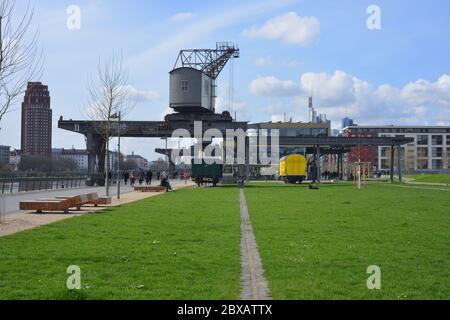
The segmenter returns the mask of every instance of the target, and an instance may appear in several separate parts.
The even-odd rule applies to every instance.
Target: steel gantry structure
[[[232,58],[240,58],[240,49],[232,43],[226,42],[218,42],[216,45],[216,49],[189,49],[181,50],[174,66],[174,69],[184,67],[193,68],[201,71],[215,81],[227,63]]]
[[[196,108],[192,108],[188,82],[183,77],[186,73],[179,78],[173,79],[174,83],[173,90],[177,99],[182,99],[183,107],[178,108],[180,112],[166,115],[163,121],[121,121],[112,124],[109,134],[110,138],[119,136],[123,138],[131,137],[136,138],[170,138],[175,130],[184,129],[193,137],[195,137],[195,122],[202,122],[202,135],[208,129],[218,129],[225,137],[225,132],[230,129],[236,130],[240,129],[245,132],[253,127],[246,122],[237,122],[230,116],[229,112],[217,113],[204,107],[202,103]],[[307,147],[310,153],[314,155],[315,165],[318,169],[320,155],[333,153],[339,155],[342,161],[342,154],[348,152],[351,148],[359,145],[382,146],[390,146],[393,150],[413,141],[407,138],[348,138],[320,136],[292,137],[281,136],[279,140],[281,146],[296,146]],[[173,72],[178,69],[185,71],[197,70],[206,76],[212,79],[212,85],[229,60],[240,56],[240,49],[232,43],[224,42],[218,42],[215,49],[199,49],[181,50],[175,64]],[[105,167],[106,141],[99,132],[99,128],[104,128],[104,124],[98,121],[66,120],[61,116],[57,127],[65,130],[85,135],[88,154],[88,170],[91,175],[104,176]],[[241,163],[238,170],[240,179],[248,177],[249,167],[247,162],[247,171]],[[203,76],[193,80],[198,82],[197,90],[202,90],[204,80]],[[249,139],[246,138],[246,156],[249,152]],[[398,152],[399,168],[401,178],[401,169],[400,152]],[[391,164],[391,176],[393,180],[393,158]],[[202,92],[195,92],[197,98],[202,96]],[[156,150],[161,153],[167,154],[168,150]],[[210,97],[215,100],[215,94]]]
[[[125,121],[120,124],[120,134],[122,138],[132,137],[137,138],[170,138],[176,129],[186,129],[194,138],[194,124],[197,120],[202,122],[203,133],[210,129],[216,129],[224,133],[229,129],[240,129],[247,131],[249,126],[247,122],[235,122],[226,114],[208,114],[201,113],[181,116],[176,114],[166,116],[165,121]],[[319,169],[318,161],[323,154],[338,154],[342,162],[342,155],[348,152],[352,147],[363,146],[388,146],[392,148],[391,157],[391,179],[393,179],[394,165],[394,151],[397,150],[399,176],[401,177],[400,147],[415,141],[411,138],[402,138],[380,137],[369,138],[351,137],[329,137],[325,136],[307,137],[295,137],[279,136],[279,147],[308,147],[307,153],[315,155],[315,167]],[[96,127],[101,123],[93,121],[73,120],[65,120],[61,117],[58,124],[59,128],[85,135],[88,154],[88,169],[90,174],[103,174],[105,161],[105,142],[101,135],[97,132]],[[119,132],[117,123],[111,129],[111,137],[116,137]],[[248,138],[245,147],[249,148]],[[259,141],[258,146],[262,146]],[[157,151],[161,153],[162,149]]]

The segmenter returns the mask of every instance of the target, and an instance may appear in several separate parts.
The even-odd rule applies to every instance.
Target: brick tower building
[[[51,157],[52,139],[52,111],[50,107],[50,95],[48,90],[48,86],[44,85],[40,82],[29,82],[27,88],[22,106],[21,139],[21,145],[22,155],[40,156]]]

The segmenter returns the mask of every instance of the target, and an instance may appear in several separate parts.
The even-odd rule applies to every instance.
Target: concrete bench
[[[146,192],[165,192],[166,190],[166,188],[161,186],[135,186],[134,189],[135,191]]]
[[[80,195],[72,197],[65,199],[45,199],[30,201],[26,201],[20,202],[20,210],[25,210],[36,211],[37,213],[48,212],[61,211],[67,214],[70,208],[75,208],[80,209],[81,207],[89,202],[88,195]]]

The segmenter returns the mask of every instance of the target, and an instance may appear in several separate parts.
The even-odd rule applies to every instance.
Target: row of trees
[[[58,173],[59,172],[79,172],[78,166],[73,160],[69,159],[53,159],[45,157],[37,156],[27,156],[22,158],[19,166],[19,170],[23,172],[29,171],[49,173],[50,172]]]
[[[28,157],[23,157],[19,166],[19,170],[23,172],[31,171],[38,172],[48,173],[73,172],[80,173],[82,170],[78,167],[77,163],[70,159],[65,159],[61,158],[57,159],[50,159],[45,157],[33,156],[26,156]],[[137,163],[134,161],[130,161],[124,162],[122,160],[120,166],[121,170],[139,170]],[[112,168],[117,168],[117,164],[116,162]]]

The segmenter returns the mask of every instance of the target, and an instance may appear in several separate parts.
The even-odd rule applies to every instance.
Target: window
[[[450,146],[450,135],[447,135],[446,139],[447,141],[446,140],[447,146]]]
[[[432,169],[435,170],[439,170],[443,168],[443,164],[442,160],[438,159],[434,159],[433,161],[432,159]]]
[[[187,92],[188,90],[188,81],[186,80],[182,80],[181,83],[181,88],[183,92]]]
[[[433,148],[432,155],[434,157],[442,157],[443,151],[443,149],[441,148]]]
[[[428,158],[428,148],[426,147],[418,147],[417,150],[417,157],[420,158]]]
[[[441,135],[433,135],[432,138],[432,144],[435,145],[442,145],[443,143],[443,136]]]
[[[417,145],[428,145],[428,135],[418,135],[417,138]]]

